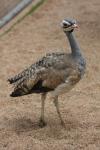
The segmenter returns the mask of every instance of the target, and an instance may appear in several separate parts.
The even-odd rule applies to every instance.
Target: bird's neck
[[[79,45],[76,40],[75,36],[73,32],[66,32],[66,34],[67,36],[71,47],[72,55],[76,56],[80,56],[81,55],[81,51]]]

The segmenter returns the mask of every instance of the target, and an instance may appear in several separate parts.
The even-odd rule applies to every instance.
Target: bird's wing
[[[31,66],[20,73],[18,74],[13,77],[9,78],[8,80],[10,84],[15,84],[21,82],[22,82],[28,78],[32,78],[30,77],[33,76],[37,71],[41,69],[41,67],[49,68],[49,67],[53,66],[53,68],[56,64],[60,63],[59,64],[58,67],[60,65],[61,61],[59,62],[59,58],[58,57],[62,55],[59,53],[50,53],[52,54],[48,54],[44,57],[35,63],[31,65]]]
[[[25,78],[23,78],[17,81],[14,85],[14,90],[11,95],[12,96],[20,96],[24,95],[29,94],[34,86],[35,85],[39,82],[38,81],[42,80],[41,79],[41,76],[43,72],[43,68],[39,69],[38,71],[34,72],[34,74],[29,77]]]
[[[10,83],[14,83],[15,86],[13,94],[17,93],[17,95],[20,95],[27,94],[32,90],[35,85],[36,88],[37,83],[39,83],[37,88],[40,88],[40,81],[41,83],[41,87],[45,87],[50,89],[54,89],[55,88],[60,84],[65,81],[65,80],[72,70],[73,69],[68,66],[66,66],[66,62],[65,64],[63,60],[64,55],[59,53],[58,54],[52,53],[54,54],[49,54],[44,57],[40,60],[36,62],[37,63],[31,65],[28,69],[25,70],[21,73],[14,77],[10,79],[9,78]]]
[[[48,91],[51,90],[55,89],[59,84],[63,83],[65,78],[66,78],[65,70],[61,70],[59,73],[59,70],[55,70],[55,69],[51,67],[47,68],[46,67],[42,67],[38,70],[36,70],[36,72],[29,78],[24,78],[23,80],[23,78],[17,81],[14,88],[14,92],[12,93],[13,95],[11,96],[19,96],[31,93],[38,91],[42,92],[43,89]]]
[[[31,66],[20,73],[16,75],[15,76],[8,79],[9,83],[11,84],[15,84],[21,82],[22,82],[27,78],[29,78],[33,73],[34,75],[36,65],[35,64],[31,65]]]

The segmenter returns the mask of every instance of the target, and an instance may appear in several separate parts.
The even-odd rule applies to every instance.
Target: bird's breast
[[[78,67],[79,73],[80,71],[81,79],[85,73],[86,67],[86,63],[85,59],[81,58],[83,59],[80,59]]]

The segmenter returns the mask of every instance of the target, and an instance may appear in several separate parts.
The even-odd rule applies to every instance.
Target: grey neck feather
[[[80,48],[76,40],[75,36],[73,32],[65,32],[67,36],[71,47],[72,55],[77,56],[81,56],[82,55],[81,52]]]

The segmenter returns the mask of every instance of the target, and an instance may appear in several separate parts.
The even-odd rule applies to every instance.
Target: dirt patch
[[[0,62],[1,66],[0,71],[0,134],[0,150],[55,150],[82,150],[80,149],[89,150],[99,150],[100,144],[100,62],[100,40],[99,42],[100,36],[100,19],[99,21],[100,15],[99,11],[100,9],[100,4],[99,0],[91,0],[84,1],[78,0],[74,2],[73,0],[69,1],[65,0],[60,1],[58,0],[48,0],[45,4],[40,7],[35,13],[27,17],[21,22],[13,28],[13,30],[4,36],[0,40]],[[13,75],[25,68],[35,61],[48,52],[61,51],[68,51],[70,50],[68,42],[60,26],[60,21],[67,17],[71,17],[77,19],[80,27],[76,32],[77,37],[87,61],[87,70],[86,74],[83,79],[71,92],[67,93],[59,98],[60,106],[62,114],[64,120],[66,125],[66,129],[63,129],[60,123],[53,104],[49,96],[49,94],[46,103],[45,117],[48,124],[45,128],[38,128],[38,122],[40,114],[40,109],[41,105],[40,96],[35,94],[18,98],[10,98],[9,95],[12,89],[6,81],[8,77]]]

